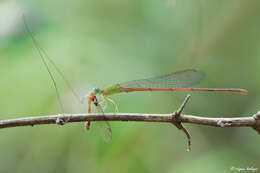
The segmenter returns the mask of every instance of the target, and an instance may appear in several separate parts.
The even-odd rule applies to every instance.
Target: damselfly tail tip
[[[246,95],[248,91],[245,89],[240,89],[237,91],[241,94]]]

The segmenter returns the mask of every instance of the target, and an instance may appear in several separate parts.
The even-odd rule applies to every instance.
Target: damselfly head
[[[92,92],[96,95],[97,94],[99,94],[101,90],[98,88],[94,88]]]

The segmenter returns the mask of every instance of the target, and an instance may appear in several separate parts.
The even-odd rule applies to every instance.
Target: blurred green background
[[[74,89],[82,96],[86,94],[94,87],[103,87],[110,84],[154,76],[190,68],[201,69],[206,75],[206,79],[195,87],[234,87],[243,88],[249,91],[247,95],[229,94],[191,93],[191,99],[183,113],[216,117],[249,116],[259,111],[260,95],[260,21],[260,2],[256,0],[214,0],[210,1],[202,0],[99,0],[55,1],[51,0],[39,1],[27,0],[7,1],[1,0],[0,8],[0,120],[28,116],[37,116],[61,113],[51,81],[28,35],[24,29],[22,14],[26,15],[27,22],[33,31],[37,40],[69,80]],[[126,122],[112,122],[113,139],[109,144],[103,141],[93,123],[92,130],[88,132],[84,130],[84,123],[74,123],[63,126],[49,125],[4,129],[0,130],[0,172],[17,172],[21,173],[40,172],[153,172],[238,172],[230,170],[232,167],[241,168],[254,167],[260,169],[258,145],[260,141],[259,135],[249,128],[224,129],[185,124],[192,136],[192,152],[186,152],[186,136],[170,124]],[[119,112],[168,113],[176,110],[183,100],[187,93],[143,93],[139,92],[112,96],[119,102]],[[66,113],[78,113],[84,110],[78,108],[77,102],[58,74],[52,69],[59,87]],[[106,112],[113,112],[112,105]]]

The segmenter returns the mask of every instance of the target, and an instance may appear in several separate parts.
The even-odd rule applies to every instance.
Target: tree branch
[[[43,116],[38,116],[22,118],[11,119],[5,120],[0,120],[0,128],[6,128],[22,126],[31,126],[45,124],[57,124],[62,125],[57,121],[61,121],[65,123],[81,122],[90,121],[130,121],[151,122],[155,122],[172,123],[172,118],[173,114],[155,114],[133,113],[107,113],[103,114],[99,113],[89,113],[91,114],[85,113],[87,114],[63,114]],[[202,125],[220,127],[251,127],[260,126],[257,121],[254,117],[244,117],[222,118],[218,118],[202,117],[193,115],[181,114],[180,119],[181,123],[188,123]]]
[[[31,126],[45,124],[54,124],[63,125],[67,123],[77,122],[94,121],[130,121],[151,122],[155,122],[170,123],[174,125],[185,133],[188,139],[188,152],[190,149],[190,135],[185,127],[183,127],[182,123],[188,123],[202,125],[220,127],[224,128],[225,127],[251,127],[255,130],[260,134],[260,111],[252,116],[246,117],[219,118],[201,117],[201,116],[181,114],[184,108],[190,97],[188,94],[181,106],[176,112],[169,114],[154,114],[132,113],[109,113],[103,114],[99,113],[81,114],[63,114],[43,116],[38,116],[22,118],[11,119],[5,120],[0,120],[0,128],[6,128],[22,126]]]

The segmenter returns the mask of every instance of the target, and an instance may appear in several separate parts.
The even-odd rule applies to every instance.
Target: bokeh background
[[[52,83],[29,36],[24,29],[22,14],[26,16],[27,23],[33,31],[37,40],[64,74],[76,91],[83,97],[94,87],[104,87],[110,84],[154,76],[190,68],[201,69],[207,77],[196,87],[233,87],[244,88],[249,91],[247,95],[213,93],[191,93],[191,99],[183,113],[214,117],[251,116],[259,110],[260,96],[260,21],[260,2],[256,0],[214,0],[210,1],[202,0],[83,0],[72,1],[50,0],[39,1],[26,0],[0,0],[0,119],[56,114],[61,113]],[[232,172],[231,167],[242,168],[252,167],[260,169],[259,151],[260,136],[250,128],[224,129],[185,124],[192,136],[192,152],[186,152],[186,136],[170,124],[125,122],[111,122],[113,133],[113,139],[109,144],[103,141],[93,123],[92,130],[88,132],[84,130],[84,123],[74,123],[63,126],[49,125],[4,129],[0,130],[0,172],[17,172],[21,173],[42,172],[152,172]],[[143,93],[139,92],[112,96],[119,103],[119,112],[160,113],[169,113],[175,111],[188,93]],[[65,113],[78,113],[86,110],[81,108],[60,76],[51,68],[55,76],[65,109]],[[114,112],[112,105],[106,112]]]

